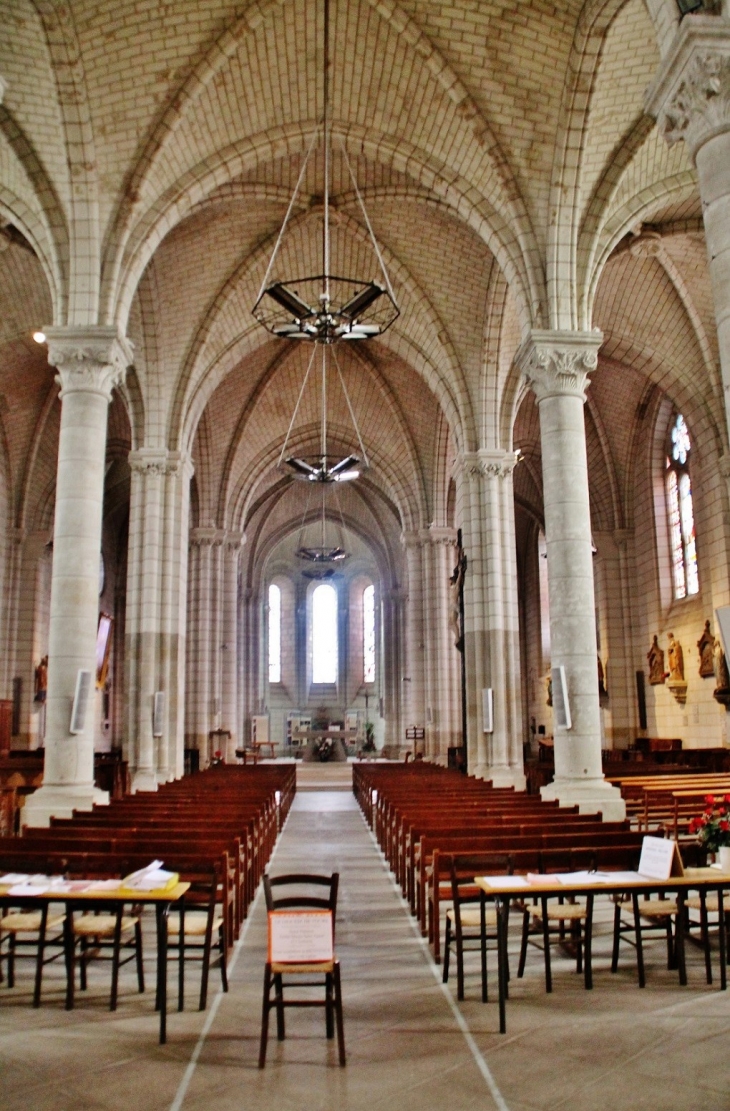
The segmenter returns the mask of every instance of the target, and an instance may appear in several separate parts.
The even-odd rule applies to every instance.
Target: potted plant
[[[710,795],[705,796],[705,811],[699,816],[691,819],[688,826],[689,832],[697,835],[698,841],[709,854],[718,854],[721,869],[730,873],[730,793],[720,798]]]
[[[373,752],[376,750],[374,733],[374,725],[371,721],[366,721],[365,726],[365,742],[363,746],[363,751],[368,752]]]

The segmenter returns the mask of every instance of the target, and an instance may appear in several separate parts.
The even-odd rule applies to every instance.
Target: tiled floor
[[[349,792],[315,790],[299,794],[271,865],[272,873],[306,867],[320,871],[339,870],[341,877],[337,949],[342,966],[348,1065],[338,1068],[334,1043],[327,1043],[320,1010],[289,1012],[286,1042],[271,1038],[266,1070],[256,1069],[266,922],[259,898],[235,958],[229,995],[212,993],[208,1013],[170,1014],[168,1046],[158,1047],[151,992],[136,996],[131,972],[124,976],[124,993],[116,1015],[105,1010],[108,969],[97,973],[88,996],[72,1014],[62,1011],[61,970],[47,969],[43,1008],[32,1011],[27,970],[16,990],[0,985],[0,1107],[5,1111],[158,1111],[247,1111],[420,1109],[542,1111],[580,1107],[582,1111],[686,1111],[702,1103],[716,1111],[730,1108],[728,1053],[729,995],[706,986],[699,952],[690,949],[690,986],[681,990],[663,964],[663,945],[654,945],[648,955],[648,987],[639,991],[628,951],[617,976],[609,973],[607,925],[596,940],[595,991],[586,994],[567,961],[556,961],[554,994],[544,994],[541,954],[532,953],[524,981],[512,980],[507,1036],[497,1034],[496,1003],[480,1004],[474,966],[467,979],[467,1000],[456,1009],[450,987],[444,991]]]

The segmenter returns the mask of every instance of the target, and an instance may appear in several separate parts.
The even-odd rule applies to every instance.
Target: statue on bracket
[[[682,705],[686,702],[687,682],[684,676],[684,670],[683,651],[681,645],[671,631],[668,635],[669,643],[668,653],[669,675],[668,686],[678,703]]]
[[[727,708],[730,704],[730,676],[724,652],[723,652],[720,638],[716,638],[714,648],[714,672],[716,684],[716,688],[713,692],[713,696],[719,703]]]
[[[659,645],[658,640],[658,635],[654,634],[653,642],[647,657],[649,664],[649,681],[650,685],[664,684],[667,677],[665,670],[664,656],[664,652]]]
[[[700,659],[699,674],[702,678],[715,676],[714,650],[715,648],[715,639],[710,630],[710,621],[708,618],[705,623],[703,634],[697,643]]]

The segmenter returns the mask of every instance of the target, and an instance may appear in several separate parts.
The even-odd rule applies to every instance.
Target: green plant
[[[375,747],[374,730],[374,724],[368,720],[365,724],[365,738],[364,751],[374,751]]]
[[[722,847],[730,846],[730,793],[717,800],[714,795],[705,796],[706,810],[699,816],[691,819],[688,826],[689,832],[697,834],[698,841],[709,852],[716,852]]]

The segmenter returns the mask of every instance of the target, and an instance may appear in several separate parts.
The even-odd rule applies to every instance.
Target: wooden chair
[[[578,902],[566,890],[566,895],[537,896],[532,903],[520,903],[523,914],[522,941],[517,976],[523,978],[528,944],[532,943],[543,948],[546,992],[552,992],[552,978],[550,945],[554,943],[566,945],[569,941],[575,953],[576,973],[580,974],[583,970],[584,945],[583,926],[587,918],[587,904]],[[567,872],[595,868],[595,851],[583,850],[544,851],[541,855],[541,873]]]
[[[614,914],[614,926],[611,971],[615,973],[618,967],[620,941],[623,937],[636,948],[638,979],[640,988],[645,987],[645,968],[643,954],[644,939],[660,935],[665,936],[667,949],[667,969],[678,969],[677,950],[677,930],[687,928],[687,916],[685,908],[685,922],[679,922],[677,899],[663,896],[652,898],[646,896],[642,899],[636,894],[616,899]],[[715,911],[718,905],[716,897],[711,894],[705,897],[706,903],[703,913],[701,897],[691,897],[686,906],[700,910],[700,940],[704,951],[707,983],[712,984],[709,932],[707,924],[707,911],[713,909],[713,897]],[[630,902],[633,913],[631,919],[623,919],[622,910]],[[680,983],[683,974],[680,967]]]
[[[87,969],[90,962],[95,959],[110,960],[112,965],[112,974],[110,1000],[110,1010],[115,1011],[117,1007],[119,972],[120,968],[132,960],[136,961],[138,989],[141,994],[145,990],[144,979],[141,923],[139,913],[124,914],[124,906],[120,902],[112,913],[90,912],[75,916],[71,912],[66,919],[66,956],[68,975],[66,1009],[73,1009],[76,947],[79,947],[79,960],[80,987],[82,991],[87,989]],[[128,956],[122,957],[123,951],[128,951]]]
[[[293,964],[267,961],[265,969],[263,997],[259,1068],[265,1067],[268,1037],[269,1014],[272,1008],[276,1009],[278,1041],[285,1039],[284,1011],[286,1007],[300,1007],[323,1006],[325,1011],[327,1039],[333,1039],[336,1025],[340,1067],[346,1064],[339,961],[333,958],[328,962],[316,961]],[[329,911],[331,915],[333,946],[334,940],[339,873],[334,873],[330,876],[311,874],[291,874],[274,877],[265,874],[263,878],[267,912],[315,909]],[[316,976],[314,980],[296,980],[299,986],[325,986],[325,999],[285,998],[285,990],[294,985],[284,982],[284,976]],[[319,893],[323,888],[327,890],[326,896]]]
[[[452,906],[447,908],[446,915],[443,966],[443,982],[447,984],[449,977],[450,952],[453,945],[455,951],[457,974],[457,996],[459,1000],[464,1000],[464,953],[470,949],[478,949],[481,954],[482,1001],[487,1003],[487,957],[488,941],[497,941],[497,910],[491,906],[484,909],[479,890],[474,886],[475,876],[490,874],[513,874],[513,861],[511,855],[483,854],[465,856],[453,854],[450,859]],[[476,942],[476,946],[469,946],[468,942]]]
[[[173,912],[168,920],[168,935],[170,939],[169,957],[178,959],[178,1011],[184,1010],[184,985],[185,963],[189,960],[198,961],[202,964],[199,1009],[205,1011],[210,967],[214,944],[217,950],[223,991],[228,992],[227,963],[227,932],[225,906],[219,900],[219,894],[225,890],[224,878],[215,867],[206,868],[202,866],[195,872],[186,868],[179,869],[182,880],[191,884],[178,910]]]
[[[35,978],[33,998],[33,1005],[36,1009],[40,1004],[43,967],[64,954],[64,927],[65,916],[64,912],[52,911],[47,903],[42,909],[11,910],[0,917],[0,981],[2,977],[2,965],[6,963],[8,987],[13,989],[15,982],[15,962],[17,957],[27,955],[21,950],[31,950],[35,960]],[[50,956],[45,956],[48,946],[58,950]]]

